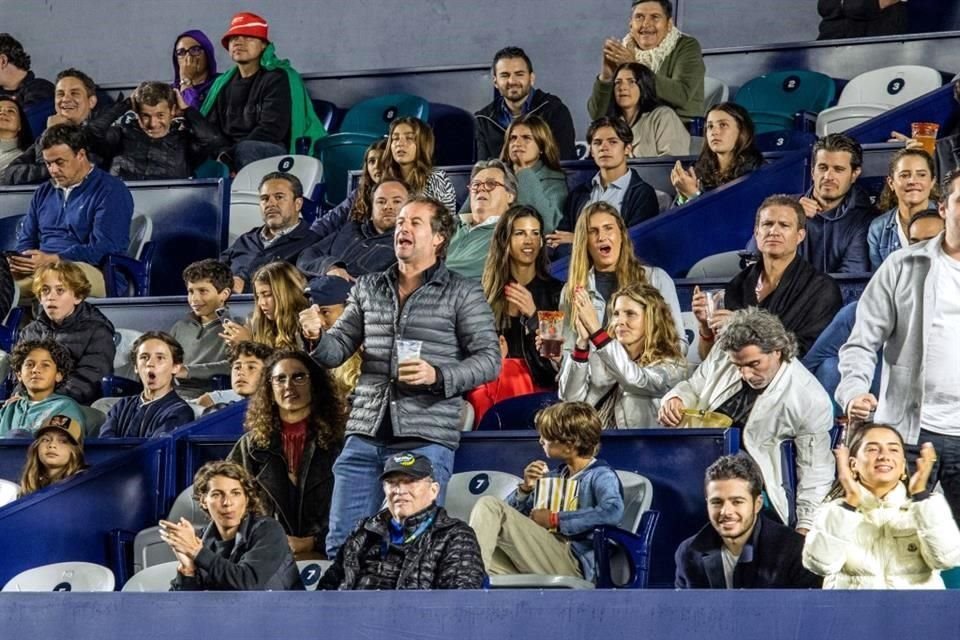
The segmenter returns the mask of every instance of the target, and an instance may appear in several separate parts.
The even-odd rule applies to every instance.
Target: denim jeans
[[[387,458],[400,451],[381,446],[359,436],[349,436],[333,467],[335,482],[330,511],[329,530],[326,540],[327,558],[334,558],[337,551],[360,521],[378,512],[384,500],[384,495],[379,477],[383,470]],[[436,502],[442,506],[448,481],[452,473],[455,452],[441,445],[431,444],[409,450],[422,455],[430,460],[434,468],[434,480],[440,484],[440,492]]]
[[[276,156],[289,155],[288,149],[278,144],[270,142],[245,140],[238,143],[233,147],[231,154],[233,158],[235,169],[238,171],[248,164],[259,160]]]
[[[955,520],[960,524],[960,436],[946,436],[921,429],[917,445],[906,445],[906,452],[909,468],[907,473],[910,477],[916,468],[915,461],[919,457],[920,447],[923,443],[930,442],[935,448],[937,460],[934,464],[928,482],[927,489],[932,491],[938,482],[951,509]]]

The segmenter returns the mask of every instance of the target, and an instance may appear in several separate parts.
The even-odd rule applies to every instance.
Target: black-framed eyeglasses
[[[204,51],[203,47],[199,45],[195,45],[188,48],[180,48],[175,50],[175,54],[177,58],[182,58],[188,55],[188,54],[192,57],[199,57]]]
[[[469,190],[475,193],[479,191],[490,192],[499,187],[505,187],[505,184],[491,179],[492,180],[478,181],[474,181],[469,184]]]
[[[281,374],[271,376],[270,380],[273,386],[280,387],[284,387],[289,383],[295,386],[302,386],[308,383],[310,376],[308,372],[299,372],[291,375]]]

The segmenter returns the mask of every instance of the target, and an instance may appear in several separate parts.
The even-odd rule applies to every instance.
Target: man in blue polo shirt
[[[121,180],[94,166],[89,160],[82,127],[74,124],[58,124],[48,128],[41,137],[40,146],[51,180],[36,190],[22,226],[18,232],[16,248],[19,255],[12,255],[7,258],[12,272],[18,280],[22,296],[30,295],[33,272],[42,265],[67,260],[74,262],[81,268],[92,286],[91,295],[97,297],[105,296],[104,277],[98,265],[110,253],[125,254],[129,243],[129,232],[133,209],[133,199],[127,187]]]

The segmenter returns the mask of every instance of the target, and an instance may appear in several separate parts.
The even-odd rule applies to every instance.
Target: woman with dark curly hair
[[[714,105],[706,114],[705,139],[701,152],[694,166],[684,170],[679,160],[671,173],[671,181],[677,192],[677,202],[682,204],[706,192],[719,187],[759,168],[763,162],[763,157],[756,145],[754,124],[746,108],[731,102]]]
[[[171,590],[303,590],[303,586],[282,528],[273,518],[265,516],[255,481],[246,469],[233,462],[213,461],[200,468],[194,478],[194,498],[209,515],[211,522],[198,538],[192,524],[184,517],[178,522],[160,520],[160,535],[173,551],[179,562],[177,575],[171,584]]]
[[[298,351],[279,351],[266,362],[264,379],[251,398],[244,425],[246,431],[229,454],[228,459],[241,465],[255,477],[266,498],[268,512],[272,512],[286,531],[291,550],[300,559],[321,554],[324,548],[333,486],[333,466],[343,443],[346,412],[342,399],[329,373],[314,362],[306,353]]]

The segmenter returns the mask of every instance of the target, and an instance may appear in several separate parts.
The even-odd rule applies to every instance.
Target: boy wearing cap
[[[596,577],[592,537],[594,528],[603,525],[619,526],[624,511],[623,490],[616,472],[604,461],[595,457],[599,449],[602,425],[596,410],[589,404],[581,402],[566,402],[550,406],[537,414],[535,422],[546,457],[563,460],[563,464],[551,471],[543,460],[532,461],[524,470],[522,482],[506,501],[488,496],[479,498],[470,516],[470,525],[476,531],[485,566],[491,575],[527,573],[570,576],[592,580]],[[544,507],[550,496],[540,495],[543,491],[575,496],[569,503]],[[544,487],[547,479],[560,480]]]
[[[16,345],[11,355],[11,364],[19,384],[18,397],[0,408],[0,437],[15,437],[19,435],[32,435],[51,415],[66,415],[83,425],[84,421],[80,406],[70,397],[56,393],[56,387],[70,374],[73,362],[69,352],[57,342],[48,339],[23,341]]]
[[[178,393],[184,398],[195,398],[212,389],[211,377],[215,375],[226,375],[230,372],[228,359],[229,355],[228,345],[220,336],[222,329],[222,318],[230,319],[227,303],[232,291],[233,275],[229,266],[214,259],[206,259],[192,263],[185,268],[182,275],[187,291],[187,301],[191,312],[173,325],[169,333],[183,348],[184,365],[177,374],[179,385]]]
[[[143,386],[143,392],[137,395],[124,397],[111,408],[99,434],[101,438],[109,437],[148,438],[162,435],[192,421],[194,417],[193,410],[174,390],[174,376],[179,372],[183,362],[183,349],[173,337],[163,332],[146,332],[132,344],[130,360],[134,362],[137,373]]]
[[[387,508],[361,522],[338,551],[335,559],[318,583],[317,590],[452,589],[482,589],[485,575],[476,536],[466,523],[451,517],[435,503],[441,487],[434,479],[433,465],[426,456],[409,452],[398,452],[387,459],[380,477],[387,502]]]

